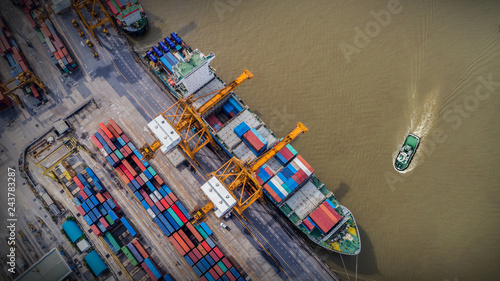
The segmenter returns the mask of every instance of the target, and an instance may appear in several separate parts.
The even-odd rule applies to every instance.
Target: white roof
[[[235,198],[230,194],[226,188],[216,177],[211,177],[206,183],[201,186],[201,188],[204,193],[214,205],[216,209],[215,215],[219,218],[226,214],[236,203]]]
[[[147,125],[151,131],[160,142],[162,145],[161,149],[162,153],[166,153],[173,149],[176,145],[180,142],[181,138],[180,136],[165,118],[161,115],[158,116]]]
[[[90,245],[86,239],[84,239],[82,240],[76,244],[78,248],[79,248],[81,252],[83,252],[90,248]]]

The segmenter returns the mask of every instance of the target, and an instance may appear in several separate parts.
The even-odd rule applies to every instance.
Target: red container
[[[80,180],[79,180],[77,176],[76,175],[73,179],[75,183],[80,189],[81,190],[83,190],[84,187]]]
[[[334,224],[333,222],[326,214],[321,208],[317,208],[316,210],[311,213],[309,217],[313,220],[320,229],[325,233],[329,231],[333,226]]]
[[[84,200],[88,199],[88,197],[86,193],[82,190],[78,193],[82,196],[82,197]]]
[[[209,254],[212,258],[213,260],[217,262],[219,259],[220,259],[214,251],[210,251],[212,252],[209,252]]]
[[[303,220],[303,223],[309,231],[313,229],[314,227],[314,225],[310,222],[307,220]]]
[[[106,143],[110,148],[110,149],[114,151],[115,149],[116,151],[116,147],[107,136],[105,132],[100,128],[98,128],[97,131],[99,133]]]
[[[126,150],[125,150],[123,147],[119,149],[120,153],[122,154],[124,158],[127,158],[128,156],[128,154]]]
[[[211,249],[211,248],[206,241],[203,241],[201,244],[208,253]]]
[[[98,227],[97,228],[96,224],[93,224],[91,227],[91,228],[95,235],[100,236],[102,235],[102,233]]]
[[[194,253],[198,260],[202,258],[203,256],[200,251],[196,248],[195,248],[191,251]]]
[[[142,187],[144,184],[144,183],[141,177],[139,176],[138,175],[135,179],[140,186]]]
[[[227,268],[229,270],[232,266],[232,265],[226,257],[222,258],[222,261]]]
[[[140,169],[142,172],[146,170],[145,166],[142,163],[137,157],[134,153],[132,156],[132,159]]]
[[[192,252],[188,253],[188,255],[193,262],[195,263],[199,260],[197,256],[191,251]]]
[[[154,205],[153,201],[151,200],[149,196],[144,196],[143,195],[144,199],[150,207]]]
[[[177,197],[173,194],[173,192],[169,193],[168,195],[172,200],[174,202],[178,201]],[[171,205],[174,203],[170,204]]]
[[[120,162],[118,158],[115,153],[112,153],[109,155],[115,163],[119,163]]]
[[[127,153],[129,155],[133,153],[129,146],[127,145],[126,145],[123,147],[124,149]]]
[[[81,215],[84,216],[86,213],[82,206],[78,206],[77,208]]]
[[[235,281],[236,279],[232,273],[228,270],[225,274],[226,274],[226,275],[229,279],[231,281]]]
[[[100,122],[99,125],[99,126],[101,129],[106,135],[110,140],[114,139],[114,136],[113,135],[104,124],[105,123]]]
[[[107,221],[104,217],[101,217],[99,220],[104,227],[105,228],[107,229],[109,227],[109,223]]]
[[[160,202],[166,210],[167,209],[170,207],[170,206],[165,199],[166,198],[164,198],[160,200]]]
[[[136,177],[137,175],[136,171],[133,169],[129,162],[125,159],[123,159],[122,162],[123,164],[132,175],[132,176]]]
[[[161,212],[165,211],[165,207],[162,205],[161,201],[157,201],[155,204],[155,205],[159,210]]]
[[[137,239],[134,239],[132,242],[133,244],[144,259],[148,258],[149,256]]]
[[[217,264],[215,265],[214,265],[213,269],[216,271],[219,276],[222,276],[224,273]]]
[[[217,246],[216,245],[213,250],[219,258],[223,258],[224,256]]]
[[[181,246],[185,253],[183,255],[188,252],[190,251],[190,249],[184,241],[177,232],[174,232],[172,235],[180,246]]]
[[[312,174],[314,171],[314,169],[303,159],[301,155],[297,155],[297,159],[301,161],[299,162],[303,162],[302,163]]]
[[[188,221],[187,219],[177,206],[174,204],[172,204],[171,207],[172,209],[181,220],[184,224],[185,223]]]
[[[91,139],[96,146],[100,149],[104,148],[103,147],[103,146],[99,141],[94,135],[89,136],[91,137]]]
[[[62,53],[63,51],[64,56],[68,56],[68,53],[66,48],[64,47],[62,48],[61,49]]]
[[[278,203],[282,200],[281,199],[275,192],[268,184],[264,184],[266,185],[263,185],[264,189],[269,193],[274,200]]]
[[[125,134],[121,134],[122,139],[126,142],[125,143],[131,142],[130,141],[129,139]]]
[[[113,127],[118,134],[121,135],[123,134],[123,132],[120,127],[116,124],[114,120],[110,118],[108,121]],[[128,141],[129,140],[125,141],[128,142]],[[122,137],[123,139],[123,136]]]
[[[199,278],[201,279],[199,280],[204,281],[208,281],[208,279],[204,276],[203,276]]]
[[[207,255],[207,252],[201,244],[196,247],[202,255],[203,256]]]
[[[128,184],[130,181],[126,175],[125,174],[120,167],[116,167],[115,169],[118,174],[125,183]]]
[[[157,181],[160,186],[164,184],[164,182],[159,175],[155,175],[154,177],[156,181]]]
[[[168,237],[168,238],[172,244],[183,257],[186,254],[184,250],[179,244],[173,236],[172,236]]]
[[[187,236],[182,229],[179,229],[178,232],[180,236],[184,241],[186,244],[190,249],[190,250],[194,248],[194,244],[192,242]]]
[[[198,241],[198,242],[202,242],[204,240],[203,238],[194,226],[189,222],[187,223],[186,224],[187,228],[188,228]]]
[[[153,185],[155,188],[156,189],[158,190],[162,187],[161,186],[157,181],[151,181]]]
[[[151,271],[145,262],[143,262],[142,264],[141,262],[141,267],[145,270],[148,275],[153,281],[157,281],[158,280],[155,276]]]
[[[264,148],[264,145],[251,130],[249,130],[243,135],[243,139],[257,152]]]
[[[337,222],[341,219],[341,217],[336,210],[333,209],[328,202],[324,201],[321,205],[321,206],[325,212],[325,213],[330,214],[334,217],[333,220]]]
[[[174,203],[170,197],[168,196],[164,197],[164,198],[166,201],[170,206],[174,204]]]
[[[103,194],[106,199],[113,199],[112,196],[107,192],[109,191],[105,191]]]
[[[107,129],[111,132],[114,138],[118,138],[119,136],[119,135],[114,129],[112,125],[108,124],[106,125],[105,125]]]
[[[216,280],[220,277],[219,276],[217,272],[216,272],[213,268],[209,270],[209,274]]]
[[[103,196],[102,194],[98,193],[97,192],[96,197],[99,201],[100,203],[104,203],[106,200]]]

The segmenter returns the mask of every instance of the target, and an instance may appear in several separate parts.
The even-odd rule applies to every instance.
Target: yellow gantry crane
[[[234,208],[241,216],[243,211],[258,199],[262,197],[262,187],[258,182],[254,175],[256,171],[279,152],[283,148],[301,134],[308,131],[307,127],[300,122],[299,122],[294,130],[281,140],[277,144],[255,160],[245,162],[235,157],[232,158],[216,171],[209,174],[209,175],[217,178],[233,196],[237,202]]]
[[[101,44],[100,41],[95,34],[94,29],[99,27],[107,22],[110,22],[114,29],[118,31],[113,20],[108,13],[105,8],[99,0],[72,0],[72,5],[75,10],[79,16],[81,20],[85,26],[98,43]],[[104,17],[103,19],[97,18],[97,9],[100,9]],[[82,13],[82,9],[86,8],[89,14],[87,17]]]
[[[217,148],[215,141],[210,133],[209,129],[202,117],[207,111],[217,104],[231,93],[231,92],[245,81],[254,77],[248,70],[244,70],[244,72],[232,82],[220,90],[195,98],[190,97],[186,98],[182,98],[161,114],[170,124],[181,137],[181,141],[180,146],[191,159],[196,162],[194,155],[202,148],[210,142],[214,148]],[[162,145],[160,141],[156,140],[152,145],[145,144],[140,150],[145,160],[152,159],[157,151]],[[198,100],[214,94],[215,95],[198,108],[193,107],[193,103]]]
[[[9,95],[18,105],[24,108],[24,105],[18,95],[14,94],[13,92],[18,89],[23,87],[28,84],[33,83],[35,84],[46,93],[48,93],[46,88],[42,81],[32,72],[28,70],[21,73],[15,77],[0,85],[0,89],[1,93],[5,95]],[[16,80],[18,83],[18,85],[11,89],[8,88],[8,85],[15,82]]]

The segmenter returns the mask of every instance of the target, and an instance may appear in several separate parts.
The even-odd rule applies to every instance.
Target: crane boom
[[[235,80],[225,87],[217,92],[213,97],[197,109],[197,112],[201,115],[205,114],[207,111],[215,105],[219,103],[222,99],[231,93],[231,92],[245,81],[254,77],[252,73],[249,70],[245,69],[242,74],[235,79]]]
[[[251,166],[250,170],[253,172],[257,171],[264,164],[273,157],[283,148],[299,135],[308,131],[306,126],[300,122],[298,122],[296,128],[280,141],[272,148],[260,157],[256,159],[250,164]]]

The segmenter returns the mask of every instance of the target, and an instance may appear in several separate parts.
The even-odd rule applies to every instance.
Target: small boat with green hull
[[[420,139],[419,137],[413,134],[409,134],[406,139],[400,151],[396,157],[395,161],[394,166],[397,171],[403,171],[407,169],[410,164],[411,161],[414,156],[419,145]]]

